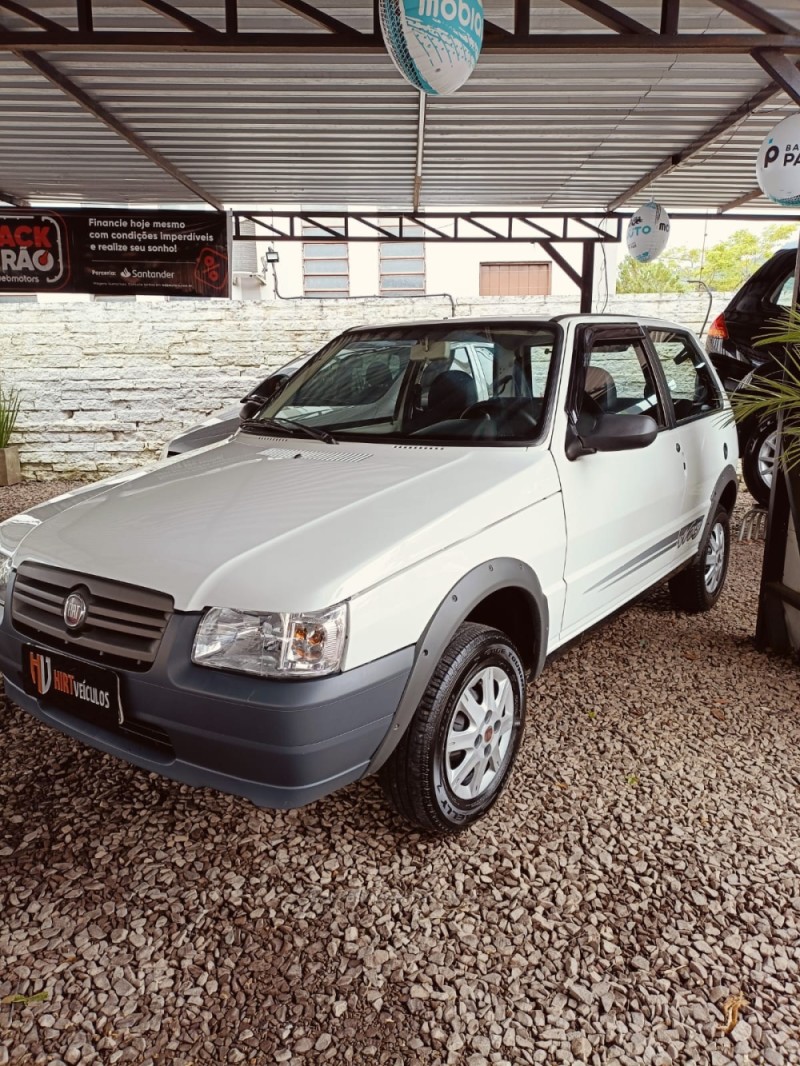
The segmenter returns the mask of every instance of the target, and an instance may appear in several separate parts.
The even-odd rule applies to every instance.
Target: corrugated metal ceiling
[[[42,51],[42,56],[181,171],[226,206],[288,205],[302,207],[357,205],[407,210],[413,205],[419,94],[402,80],[385,53],[248,54]],[[671,154],[678,153],[769,83],[767,75],[748,55],[595,53],[483,55],[470,81],[450,98],[428,98],[420,207],[605,209],[620,193]],[[187,203],[187,189],[35,71],[19,55],[0,51],[0,190],[38,201]],[[772,125],[796,108],[781,91],[752,114],[628,202],[632,205],[654,195],[670,208],[714,209],[755,188],[754,161],[758,144]],[[175,31],[176,24],[143,5],[120,0],[104,0],[93,5],[96,30]],[[754,33],[754,29],[708,0],[682,0],[680,33]],[[558,0],[545,0],[532,11],[533,32],[616,35]],[[318,32],[295,12],[242,0],[238,21],[242,32]],[[372,31],[372,3],[352,0],[325,0],[324,11],[364,34]],[[661,16],[661,0],[627,0],[616,8],[657,30]],[[54,0],[37,0],[30,8],[70,29],[77,28],[73,6]],[[186,0],[180,10],[223,30],[223,4]],[[486,17],[507,30],[514,29],[511,2],[486,0]],[[796,1],[762,4],[774,16],[800,25]],[[31,30],[31,23],[2,10],[0,24],[4,30]],[[772,207],[762,198],[748,206]]]

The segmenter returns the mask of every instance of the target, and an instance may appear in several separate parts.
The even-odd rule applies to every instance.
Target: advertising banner
[[[229,217],[222,211],[142,211],[134,209],[83,209],[9,208],[0,210],[0,295],[67,292],[103,295],[148,295],[210,297],[229,297],[231,280],[229,266]]]

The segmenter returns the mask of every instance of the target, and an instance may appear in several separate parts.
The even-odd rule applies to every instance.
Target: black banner
[[[230,297],[228,215],[219,211],[141,211],[134,209],[95,209],[3,208],[0,212],[0,295],[52,292],[89,293],[99,295],[147,295],[213,297]]]

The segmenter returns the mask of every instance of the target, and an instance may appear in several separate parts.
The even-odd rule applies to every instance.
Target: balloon
[[[384,41],[392,61],[403,76],[416,88],[430,95],[446,95],[455,91],[466,82],[477,64],[483,40],[483,0],[379,0],[380,23]]]
[[[788,206],[800,204],[800,112],[786,118],[775,126],[762,143],[758,153],[756,170],[759,187],[768,198],[781,205]]]
[[[666,249],[670,232],[670,219],[665,209],[654,202],[648,202],[630,218],[626,234],[626,241],[629,254],[639,262],[649,262],[654,260]]]

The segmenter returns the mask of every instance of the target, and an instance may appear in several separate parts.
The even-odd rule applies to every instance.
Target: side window
[[[790,273],[778,289],[775,294],[773,302],[781,307],[790,308],[793,294],[794,282],[794,273]]]
[[[722,398],[702,355],[689,335],[679,331],[650,329],[648,332],[662,366],[674,407],[676,421],[680,423],[721,408],[723,404]]]
[[[638,339],[606,341],[599,337],[594,341],[585,361],[586,368],[582,394],[578,401],[578,415],[596,416],[603,413],[624,414],[648,414],[662,427],[667,424],[642,341]]]

